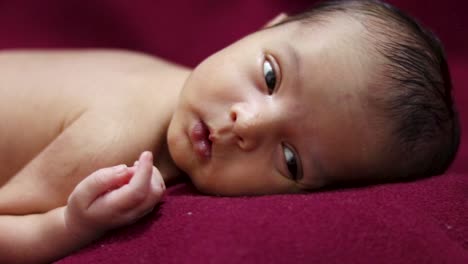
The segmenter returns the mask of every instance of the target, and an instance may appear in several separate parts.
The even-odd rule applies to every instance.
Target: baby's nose
[[[271,129],[273,128],[271,125],[272,120],[260,111],[259,107],[254,106],[243,103],[237,103],[232,106],[230,110],[230,119],[233,123],[232,130],[236,136],[237,144],[241,149],[249,151],[256,148],[261,142],[263,140],[268,137],[269,133],[272,133]]]

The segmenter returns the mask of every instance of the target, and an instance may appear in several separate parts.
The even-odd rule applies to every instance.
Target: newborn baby
[[[280,15],[263,29],[240,40],[206,59],[193,70],[149,56],[130,52],[105,50],[85,51],[26,51],[4,52],[0,53],[0,116],[3,122],[0,132],[0,163],[3,169],[0,175],[0,262],[49,262],[65,255],[97,238],[107,230],[134,222],[152,209],[164,193],[165,186],[188,177],[201,192],[216,195],[254,195],[303,192],[338,184],[372,183],[414,179],[442,173],[454,159],[459,141],[459,127],[451,96],[451,82],[447,65],[440,43],[433,35],[395,8],[378,0],[327,1],[303,13],[293,16]]]

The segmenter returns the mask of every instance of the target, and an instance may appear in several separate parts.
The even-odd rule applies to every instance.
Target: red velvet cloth
[[[468,3],[455,0],[437,2],[396,0],[391,2],[413,14],[437,33],[445,44],[454,81],[455,92],[462,122],[462,142],[457,160],[445,175],[408,183],[388,184],[358,189],[338,190],[301,195],[281,195],[257,197],[224,198],[199,195],[188,183],[171,187],[159,208],[136,224],[110,233],[100,240],[59,262],[64,263],[342,263],[468,263],[468,146],[466,142],[468,126],[468,49]],[[146,52],[188,65],[193,66],[209,55],[261,26],[279,12],[299,10],[309,5],[311,1],[266,0],[250,1],[182,0],[162,1],[142,0],[138,1],[110,0],[91,1],[81,0],[45,0],[41,1],[12,0],[0,2],[0,49],[13,48],[58,48],[91,47],[122,48]]]

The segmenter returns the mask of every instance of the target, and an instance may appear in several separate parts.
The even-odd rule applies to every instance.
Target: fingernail
[[[151,178],[151,185],[152,185],[154,189],[158,188],[158,184],[156,178],[155,179],[154,174]]]
[[[152,159],[152,153],[149,151],[145,151],[141,154],[141,158],[144,159],[148,160]]]

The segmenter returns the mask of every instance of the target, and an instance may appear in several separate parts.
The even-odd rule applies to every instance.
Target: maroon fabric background
[[[436,32],[445,44],[448,53],[463,130],[462,143],[457,160],[446,175],[409,183],[390,184],[359,189],[338,190],[304,195],[282,195],[258,197],[221,198],[200,195],[187,183],[170,188],[160,208],[135,225],[111,232],[107,236],[73,255],[63,259],[60,263],[292,263],[468,263],[468,146],[466,142],[468,126],[468,18],[468,2],[453,0],[432,2],[395,0],[391,2],[414,15]],[[253,1],[182,0],[162,1],[142,0],[138,1],[110,0],[91,1],[81,0],[45,0],[41,1],[12,0],[0,2],[0,49],[17,48],[85,48],[92,47],[123,48],[146,52],[187,65],[193,66],[212,53],[260,27],[269,19],[281,11],[300,10],[314,1],[263,0]]]

